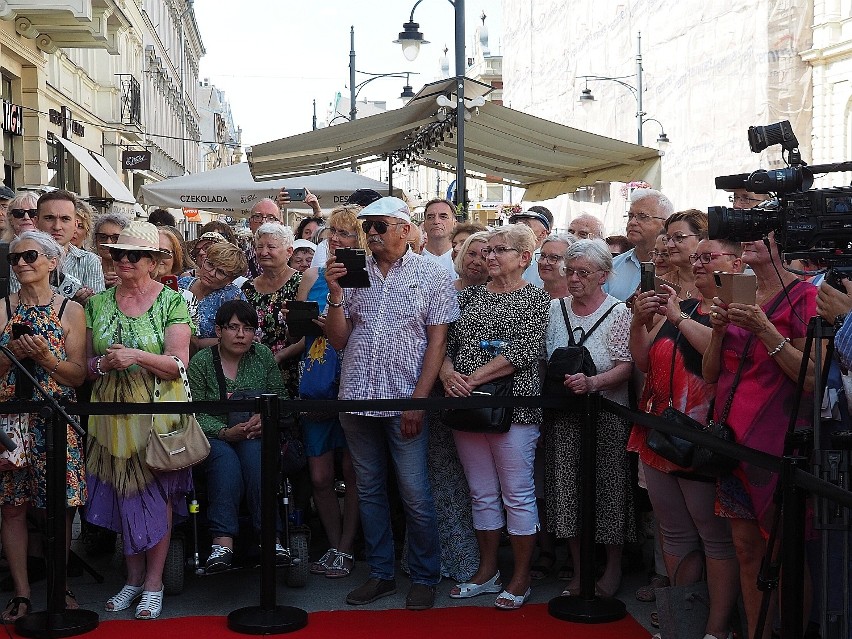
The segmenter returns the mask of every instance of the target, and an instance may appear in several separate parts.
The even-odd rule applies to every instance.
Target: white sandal
[[[142,620],[154,619],[158,618],[162,611],[162,605],[164,590],[162,587],[159,591],[143,591],[140,602],[136,609],[135,618]],[[148,612],[148,615],[143,615],[142,612]]]
[[[144,588],[142,585],[138,586],[134,586],[126,583],[119,592],[108,599],[105,605],[105,610],[109,612],[115,612],[124,610],[130,607],[136,599],[143,595]],[[112,608],[108,607],[112,604]]]

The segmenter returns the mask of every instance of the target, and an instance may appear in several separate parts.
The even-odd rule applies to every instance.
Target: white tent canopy
[[[250,210],[255,202],[266,197],[275,197],[282,188],[306,188],[318,197],[320,205],[324,210],[346,204],[351,193],[358,189],[372,189],[384,195],[388,193],[387,184],[347,170],[342,170],[281,180],[255,182],[246,162],[217,169],[165,180],[145,185],[140,190],[139,199],[143,204],[172,208],[192,207],[207,210],[230,210],[237,211]],[[302,202],[293,202],[289,208],[310,209]],[[401,189],[395,189],[395,195],[402,196]]]

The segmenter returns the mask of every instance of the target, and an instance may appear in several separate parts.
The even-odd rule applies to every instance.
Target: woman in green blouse
[[[254,527],[259,533],[261,522],[261,422],[259,414],[245,415],[229,425],[229,414],[216,415],[197,413],[197,419],[211,443],[211,453],[202,466],[206,476],[209,498],[208,518],[212,537],[211,553],[204,568],[208,573],[230,568],[233,556],[233,541],[238,529],[238,515],[241,495],[245,494]],[[220,344],[200,350],[192,359],[189,368],[190,387],[195,401],[221,399],[220,379],[224,379],[225,390],[229,398],[236,391],[261,391],[287,397],[287,392],[274,356],[268,347],[253,341],[258,322],[257,313],[251,305],[239,299],[223,303],[215,315],[215,330]],[[286,550],[276,543],[276,554],[285,557]]]

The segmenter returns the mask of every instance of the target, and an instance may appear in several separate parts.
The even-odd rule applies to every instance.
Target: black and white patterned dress
[[[597,427],[596,524],[595,543],[620,544],[635,539],[635,518],[626,445],[630,431],[630,422],[602,410]],[[560,538],[577,537],[580,531],[579,508],[580,414],[547,410],[542,429],[545,442],[545,488],[548,530]],[[584,344],[592,356],[599,374],[608,371],[619,362],[632,361],[629,347],[630,311],[622,304],[610,313]],[[568,335],[559,300],[552,300],[545,347],[548,359],[555,348],[567,345]],[[564,298],[572,327],[588,331],[607,310],[620,300],[608,295],[598,309],[586,316],[576,316],[571,307],[571,297]],[[602,397],[627,405],[629,381],[617,388],[601,392]],[[580,338],[577,330],[574,338]]]

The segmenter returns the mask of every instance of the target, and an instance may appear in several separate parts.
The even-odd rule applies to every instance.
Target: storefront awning
[[[65,148],[106,191],[110,197],[119,202],[134,204],[136,201],[133,195],[104,157],[62,137],[56,137]]]
[[[654,185],[660,185],[660,151],[593,134],[530,115],[490,102],[471,111],[471,119],[465,123],[465,172],[474,177],[486,176],[489,181],[526,187],[525,200],[549,199],[599,181],[645,181]],[[452,95],[455,79],[425,86],[404,108],[254,146],[248,155],[252,174],[256,180],[279,179],[346,168],[354,157],[357,165],[377,161],[401,151],[413,151],[412,162],[454,171],[456,162],[456,140],[447,136],[426,148],[415,148],[420,135],[443,116],[435,97],[439,95]],[[481,84],[465,79],[465,97],[485,94]]]

